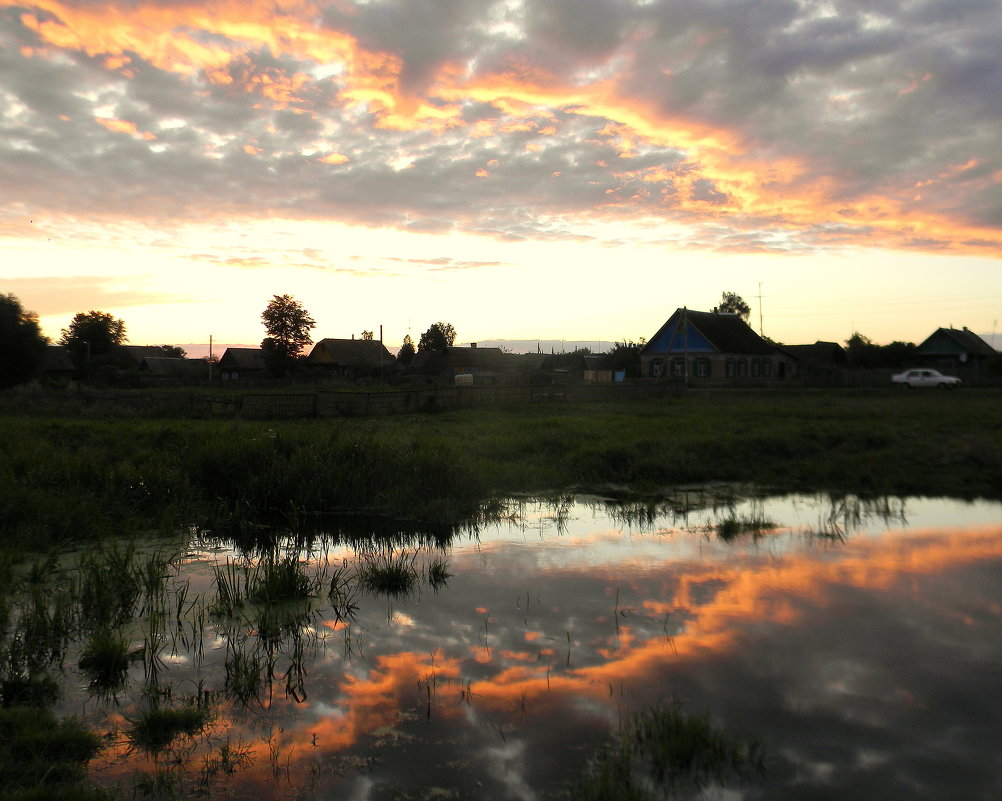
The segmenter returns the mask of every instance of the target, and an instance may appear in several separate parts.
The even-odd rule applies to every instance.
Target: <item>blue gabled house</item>
[[[650,339],[640,353],[641,369],[643,378],[685,380],[694,385],[715,386],[768,385],[787,381],[796,375],[796,359],[754,332],[738,314],[695,311],[680,307]]]

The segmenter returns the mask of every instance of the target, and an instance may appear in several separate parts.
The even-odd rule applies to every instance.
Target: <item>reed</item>
[[[93,688],[102,691],[110,691],[119,688],[125,684],[129,666],[128,640],[121,630],[114,630],[108,627],[102,627],[90,633],[83,647],[79,662],[79,666],[87,676]]]
[[[199,699],[192,700],[179,706],[163,706],[156,695],[151,695],[148,706],[134,718],[129,720],[130,726],[127,736],[133,745],[148,753],[155,754],[165,749],[178,737],[182,735],[193,737],[208,725],[212,716],[210,708]]]
[[[673,797],[683,791],[700,792],[712,783],[727,786],[759,776],[764,772],[764,754],[758,742],[736,739],[711,723],[707,716],[687,713],[675,702],[659,705],[625,716],[611,744],[601,752],[588,771],[575,796],[590,801],[653,801],[658,798]]]
[[[415,588],[419,580],[419,575],[413,564],[417,553],[410,556],[401,551],[395,554],[390,550],[368,558],[359,565],[357,576],[362,587],[371,592],[396,597],[406,595]]]

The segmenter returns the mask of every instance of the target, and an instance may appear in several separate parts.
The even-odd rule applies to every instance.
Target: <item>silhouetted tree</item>
[[[176,358],[186,358],[187,354],[185,350],[182,347],[174,345],[160,345],[155,347],[162,352],[165,357]]]
[[[374,341],[374,332],[367,330],[362,330],[360,338],[364,341]]]
[[[642,338],[637,342],[629,341],[617,342],[607,354],[608,362],[611,368],[616,371],[623,370],[630,377],[640,377],[640,352],[646,344],[646,339]]]
[[[917,348],[916,344],[896,341],[884,346],[880,346],[867,337],[855,331],[846,342],[846,352],[848,364],[853,367],[866,368],[892,368],[909,366],[917,356]]]
[[[415,354],[415,348],[412,339],[409,334],[404,337],[402,345],[398,352],[397,357],[398,362],[404,366],[409,365],[414,358]]]
[[[36,314],[23,308],[19,299],[12,294],[0,294],[0,388],[11,387],[29,380],[35,375],[44,358],[48,339],[42,334]]]
[[[266,362],[273,373],[284,375],[300,355],[304,347],[313,343],[309,332],[317,325],[300,302],[289,295],[274,295],[261,316],[268,336],[261,343]]]
[[[741,296],[733,292],[723,291],[721,299],[721,303],[711,310],[715,313],[727,313],[738,314],[743,320],[747,322],[751,311],[750,307]]]
[[[457,335],[455,329],[451,324],[443,322],[436,322],[429,327],[421,336],[417,348],[418,351],[439,351],[453,345]]]
[[[128,340],[124,322],[109,313],[93,310],[88,312],[75,314],[67,328],[61,330],[61,337],[58,343],[67,347],[78,365],[89,361],[95,357],[107,354],[115,347],[122,344]]]

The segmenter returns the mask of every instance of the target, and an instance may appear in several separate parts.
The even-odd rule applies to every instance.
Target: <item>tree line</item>
[[[37,376],[50,341],[42,332],[37,314],[26,309],[14,294],[0,294],[0,389],[26,382]],[[266,334],[261,342],[266,364],[275,375],[287,375],[303,360],[305,347],[314,343],[311,334],[317,323],[300,301],[288,294],[273,296],[260,315]],[[66,328],[61,330],[57,344],[66,348],[77,369],[85,371],[101,366],[116,347],[128,342],[125,322],[104,311],[92,310],[75,314]],[[845,343],[849,366],[859,367],[905,367],[915,356],[917,345],[897,341],[882,347],[858,332],[854,332]],[[431,324],[421,335],[416,346],[409,334],[405,336],[396,357],[399,364],[409,366],[419,352],[444,350],[454,344],[458,333],[452,324],[440,321]],[[638,341],[617,342],[606,355],[611,368],[633,374],[646,341],[642,338]],[[737,314],[747,322],[750,312],[750,305],[738,294],[725,291],[713,312]],[[183,358],[187,355],[179,345],[152,346],[166,357]],[[361,340],[374,340],[373,331],[361,331]],[[575,354],[591,354],[586,348]]]

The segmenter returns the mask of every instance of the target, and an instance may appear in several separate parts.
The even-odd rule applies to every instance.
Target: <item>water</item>
[[[403,549],[419,574],[443,558],[452,576],[437,589],[424,578],[409,595],[394,597],[357,591],[353,616],[340,620],[324,596],[262,624],[257,609],[229,622],[211,618],[205,608],[214,595],[213,565],[243,556],[212,537],[190,540],[168,583],[168,598],[188,586],[183,623],[134,624],[131,645],[147,647],[131,666],[126,687],[110,695],[90,687],[70,655],[61,712],[77,714],[106,736],[109,746],[92,765],[92,780],[131,795],[135,786],[169,788],[179,797],[388,799],[461,798],[538,799],[572,796],[583,771],[630,713],[666,704],[707,719],[736,743],[760,743],[765,773],[708,782],[701,797],[736,799],[869,798],[952,799],[997,797],[1002,785],[1002,761],[996,747],[1002,711],[998,665],[1002,663],[1002,504],[944,499],[893,499],[875,503],[810,496],[738,498],[692,491],[650,507],[618,507],[595,498],[511,502],[512,519],[457,536],[446,548]],[[154,696],[166,707],[197,697],[211,704],[212,722],[153,755],[136,746],[131,726]],[[300,555],[308,571],[329,583],[333,570],[358,563],[355,549],[327,543]],[[259,658],[258,691],[237,702],[235,660]],[[700,789],[682,783],[677,795],[695,798]]]

